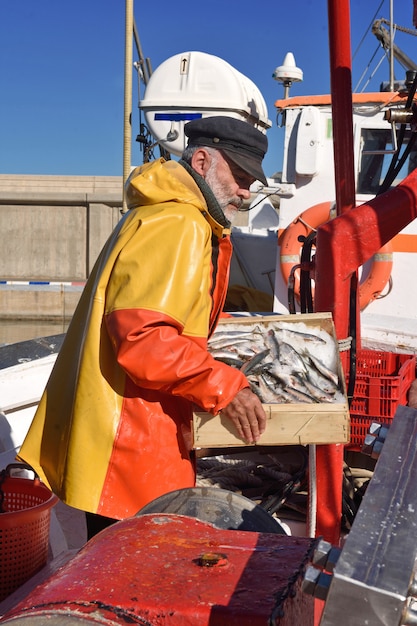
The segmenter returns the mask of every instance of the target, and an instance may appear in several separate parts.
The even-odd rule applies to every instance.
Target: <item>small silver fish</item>
[[[245,362],[245,361],[241,360],[235,352],[224,350],[217,350],[210,353],[213,358],[238,369],[241,369]]]
[[[302,357],[291,345],[286,342],[280,342],[280,347],[279,360],[280,364],[287,365],[295,372],[301,373],[305,375],[307,372],[307,368],[305,363]]]
[[[248,343],[249,344],[243,343],[242,344],[238,344],[236,347],[236,353],[242,358],[252,358],[257,352],[253,346]]]
[[[233,330],[221,331],[217,330],[213,333],[209,339],[209,341],[224,340],[222,339],[228,338],[232,341],[237,338],[246,338],[246,339],[250,338],[253,334],[251,330],[246,330],[240,329],[242,330]]]
[[[275,392],[278,396],[280,400],[278,401],[285,403],[289,403],[293,401],[292,397],[288,393],[286,384],[281,380],[276,379],[267,369],[262,372],[262,376],[268,386],[273,388]]]
[[[272,359],[278,361],[280,356],[280,346],[274,330],[270,329],[266,334],[265,339],[265,343],[269,348],[271,352]]]
[[[284,403],[287,401],[281,389],[277,388],[263,373],[257,377],[260,390],[263,402],[269,404],[280,403]]]
[[[314,385],[329,395],[334,396],[339,388],[339,384],[336,385],[331,381],[318,372],[315,368],[311,367],[308,372],[308,380]]]
[[[209,340],[208,345],[210,351],[213,350],[224,348],[232,346],[236,346],[238,344],[244,344],[248,342],[248,337],[237,336],[235,337],[226,336],[224,337]]]
[[[287,387],[286,390],[289,395],[291,395],[296,402],[303,403],[313,403],[317,402],[316,400],[309,395],[300,390],[293,387]]]
[[[300,378],[300,383],[305,389],[308,394],[309,395],[318,402],[333,402],[333,395],[323,390],[316,386],[306,377]]]
[[[327,342],[323,338],[319,336],[314,334],[296,330],[288,328],[283,328],[278,330],[275,332],[291,335],[295,338],[300,339],[307,342],[314,342],[324,344]]]
[[[258,365],[260,365],[269,354],[271,350],[269,348],[257,353],[248,360],[243,365],[240,369],[246,375],[253,371]]]
[[[250,385],[250,387],[253,393],[258,396],[262,403],[265,402],[264,397],[261,391],[259,379],[257,376],[250,375],[247,377]]]
[[[313,385],[309,386],[307,379],[296,372],[290,372],[274,367],[269,371],[273,377],[279,384],[283,385],[286,392],[292,394],[292,398],[296,393],[299,402],[321,402],[321,397],[320,390],[315,389]]]
[[[308,353],[306,356],[314,367],[318,370],[317,371],[330,381],[337,386],[338,384],[338,375],[329,368],[317,358],[313,355]]]

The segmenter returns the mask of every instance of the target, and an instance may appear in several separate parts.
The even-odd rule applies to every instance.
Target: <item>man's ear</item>
[[[193,154],[191,158],[191,165],[194,170],[200,175],[204,178],[211,164],[212,159],[208,152],[203,148],[198,148]]]

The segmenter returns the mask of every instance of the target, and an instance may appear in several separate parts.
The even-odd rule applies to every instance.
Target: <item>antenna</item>
[[[289,90],[293,82],[299,82],[303,80],[303,71],[296,66],[295,59],[293,53],[288,52],[284,59],[283,65],[277,67],[273,74],[273,78],[278,81],[283,83],[284,89],[284,99],[288,98],[289,94]]]

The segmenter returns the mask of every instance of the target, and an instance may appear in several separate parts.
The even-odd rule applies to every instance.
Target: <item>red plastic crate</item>
[[[407,395],[411,384],[416,377],[416,356],[408,354],[399,354],[388,352],[365,350],[359,350],[357,354],[357,367],[355,389],[350,407],[351,427],[351,440],[347,447],[361,449],[370,424],[374,421],[390,425],[397,409],[398,405],[407,403]]]

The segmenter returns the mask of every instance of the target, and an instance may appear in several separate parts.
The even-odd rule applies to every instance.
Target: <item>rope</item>
[[[314,227],[310,225],[299,216],[297,220],[309,229],[314,232],[317,232],[317,228]]]
[[[396,24],[393,24],[394,29],[414,36],[417,36],[417,29],[411,29],[404,27],[402,27]],[[390,25],[390,21],[384,18],[381,18],[380,22]]]
[[[352,341],[352,337],[350,336],[344,339],[338,340],[339,351],[341,352],[350,350],[351,348]]]
[[[363,36],[354,53],[352,59],[354,60],[366,37],[371,29],[372,25],[376,19],[376,18],[379,13],[381,8],[384,3],[385,0],[381,0],[380,4],[375,13],[371,21],[365,31]]]

